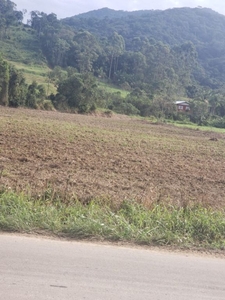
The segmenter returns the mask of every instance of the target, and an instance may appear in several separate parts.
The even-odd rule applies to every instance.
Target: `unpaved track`
[[[56,300],[83,299],[97,300],[120,299],[129,299],[178,300],[225,299],[225,260],[220,258],[204,257],[188,254],[174,254],[149,250],[76,242],[71,242],[3,234],[0,238],[0,300],[45,300],[52,299]]]

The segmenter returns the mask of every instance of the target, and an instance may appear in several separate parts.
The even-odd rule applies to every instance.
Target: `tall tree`
[[[74,40],[69,52],[68,60],[67,64],[76,68],[82,73],[86,72],[90,72],[93,71],[93,64],[97,59],[99,55],[100,51],[100,47],[96,38],[96,37],[87,31],[81,31],[75,35]]]
[[[13,2],[9,0],[0,0],[0,38],[5,36],[8,28],[12,25],[17,24],[22,22],[23,18],[23,14],[21,11],[17,11],[16,8],[16,4]]]
[[[195,47],[193,43],[191,42],[187,42],[183,44],[182,45],[173,47],[172,51],[173,53],[173,67],[175,71],[179,77],[179,80],[182,87],[188,87],[191,83],[191,74],[193,73],[194,69],[197,65],[197,52]]]
[[[75,74],[71,76],[65,80],[59,83],[57,91],[58,93],[56,96],[56,102],[58,107],[63,106],[63,105],[68,107],[77,109],[81,113],[90,111],[94,106],[97,99],[97,86],[95,78],[91,74],[85,73],[87,74]]]
[[[16,70],[15,67],[11,66],[10,67],[10,71],[9,69],[10,74],[8,91],[9,101],[9,106],[11,106],[16,107],[25,105],[25,101],[27,92],[27,85],[25,81],[25,79],[21,71]]]
[[[8,96],[9,78],[9,66],[7,62],[5,61],[0,57],[0,105],[8,106]]]
[[[118,67],[118,61],[120,56],[124,53],[125,49],[125,42],[122,36],[120,35],[116,32],[114,32],[112,36],[109,38],[108,43],[106,50],[108,54],[109,58],[109,71],[108,78],[111,79],[112,75],[112,74],[116,72]]]

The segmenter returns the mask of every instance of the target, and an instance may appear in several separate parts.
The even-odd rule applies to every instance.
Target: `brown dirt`
[[[225,201],[225,133],[218,133],[178,127],[172,125],[160,124],[154,125],[147,121],[117,115],[110,118],[95,116],[88,116],[20,109],[12,109],[0,107],[0,185],[5,188],[21,191],[29,192],[37,196],[43,194],[48,188],[53,194],[60,193],[65,200],[72,196],[85,201],[97,197],[119,201],[126,199],[134,199],[150,206],[154,202],[167,202],[179,205],[188,205],[195,202],[216,207],[224,207]]]

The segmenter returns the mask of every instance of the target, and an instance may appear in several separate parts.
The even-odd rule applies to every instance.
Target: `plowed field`
[[[178,205],[185,205],[193,203],[199,203],[216,207],[224,207],[225,203],[225,133],[218,133],[178,127],[165,124],[153,124],[148,121],[121,116],[108,117],[76,115],[54,112],[48,112],[20,109],[12,109],[0,107],[0,185],[4,188],[31,193],[37,197],[49,191],[54,194],[61,194],[62,199],[68,200],[71,196],[84,201],[98,197],[119,201],[126,199],[134,199],[148,205],[154,202],[167,202]]]

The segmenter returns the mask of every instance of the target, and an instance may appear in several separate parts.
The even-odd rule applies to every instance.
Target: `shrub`
[[[210,120],[208,123],[210,126],[218,128],[225,128],[225,117],[217,117],[217,118]]]
[[[55,110],[53,103],[52,104],[51,100],[44,100],[42,104],[43,109],[42,107],[42,109],[49,111],[51,111]]]

